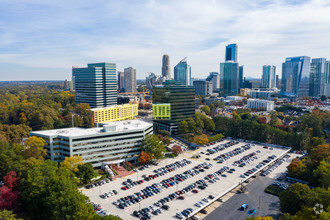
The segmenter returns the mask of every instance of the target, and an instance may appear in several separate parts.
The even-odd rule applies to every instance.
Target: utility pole
[[[74,127],[74,123],[73,116],[74,114],[72,110],[72,127]]]

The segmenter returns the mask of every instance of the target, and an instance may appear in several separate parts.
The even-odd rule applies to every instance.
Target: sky
[[[145,79],[149,72],[161,75],[162,54],[169,54],[170,60],[171,74],[173,78],[173,67],[186,56],[192,70],[192,78],[206,78],[210,72],[219,72],[219,63],[224,61],[226,44],[238,43],[238,63],[244,66],[244,77],[261,78],[262,64],[275,65],[281,79],[281,66],[286,57],[298,56],[323,57],[330,59],[330,0],[214,0],[96,0],[92,1],[82,0],[56,0],[52,1],[38,0],[12,0],[1,1],[0,14],[0,81],[21,80],[62,80],[71,78],[72,66],[86,67],[87,63],[102,62],[112,62],[117,64],[117,71],[121,71],[126,67],[131,66],[137,70],[137,79]]]

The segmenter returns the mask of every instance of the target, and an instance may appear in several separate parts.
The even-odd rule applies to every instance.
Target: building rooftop
[[[91,108],[91,111],[94,111],[107,109],[116,108],[125,106],[129,106],[134,104],[138,104],[136,103],[127,103],[125,104],[121,104],[109,106],[100,108]]]
[[[102,134],[114,132],[127,131],[139,129],[144,129],[149,126],[152,126],[152,124],[141,120],[125,120],[127,121],[123,121],[109,122],[101,123],[99,124],[103,127],[93,128],[80,128],[76,127],[72,128],[57,129],[38,131],[34,131],[30,132],[31,135],[36,134],[47,136],[52,136],[73,137],[77,137],[93,135],[98,134]],[[106,129],[106,131],[104,131],[104,126]]]

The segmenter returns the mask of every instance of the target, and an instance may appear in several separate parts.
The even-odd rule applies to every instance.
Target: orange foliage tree
[[[139,162],[143,164],[146,163],[151,160],[151,159],[150,155],[143,151],[142,150],[138,157]]]

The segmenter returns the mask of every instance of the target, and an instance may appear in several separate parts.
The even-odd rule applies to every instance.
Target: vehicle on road
[[[240,210],[246,210],[248,207],[248,205],[246,204],[242,204],[240,208]]]

